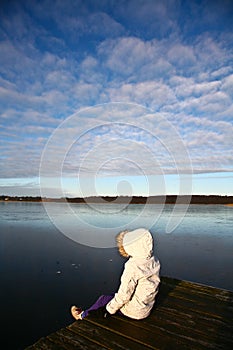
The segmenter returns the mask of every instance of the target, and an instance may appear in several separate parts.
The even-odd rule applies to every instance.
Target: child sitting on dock
[[[117,311],[120,314],[137,320],[146,318],[149,314],[154,304],[156,295],[158,292],[160,264],[153,256],[153,239],[151,233],[145,229],[141,228],[131,231],[124,231],[117,235],[117,243],[120,254],[125,257],[129,258],[125,264],[123,273],[121,277],[121,283],[117,293],[110,295],[103,295],[88,309],[84,311],[78,307],[72,305],[71,312],[72,316],[77,320],[81,320],[90,315],[100,315],[104,317],[115,314]]]

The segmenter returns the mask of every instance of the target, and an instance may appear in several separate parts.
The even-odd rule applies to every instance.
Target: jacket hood
[[[142,228],[131,231],[125,233],[123,240],[123,246],[125,251],[129,256],[134,257],[146,258],[148,259],[152,256],[153,250],[153,239],[151,233],[147,230],[143,228]]]

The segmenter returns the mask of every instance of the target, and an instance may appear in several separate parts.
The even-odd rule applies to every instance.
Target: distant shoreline
[[[20,202],[64,202],[84,204],[86,203],[107,204],[105,203],[120,204],[183,204],[221,204],[229,206],[233,206],[233,196],[204,195],[193,195],[190,200],[188,195],[179,196],[175,195],[159,196],[151,196],[147,197],[139,196],[134,196],[130,197],[126,196],[121,196],[117,197],[109,196],[77,198],[47,198],[27,196],[13,196],[1,195],[0,200],[5,202],[9,201]]]

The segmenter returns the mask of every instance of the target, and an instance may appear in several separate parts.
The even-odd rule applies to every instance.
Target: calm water
[[[156,205],[148,206],[145,211],[141,205],[132,205],[123,210],[118,206],[101,205],[98,210],[82,205],[74,204],[70,207],[73,214],[73,219],[65,204],[49,203],[49,210],[56,224],[63,225],[64,234],[52,223],[41,203],[0,202],[0,230],[1,314],[2,343],[5,349],[21,349],[37,340],[38,338],[65,326],[73,321],[69,314],[69,309],[72,304],[77,304],[83,307],[89,306],[99,294],[112,292],[117,289],[124,261],[118,254],[113,242],[122,225],[126,225],[130,229],[141,226],[149,227],[155,239],[155,253],[159,258],[162,266],[161,273],[163,275],[189,280],[222,288],[233,290],[233,276],[232,272],[233,260],[233,207],[213,205],[203,206],[191,205],[177,228],[171,233],[166,233],[166,226],[174,206],[166,205],[163,209]],[[177,219],[182,218],[182,206],[180,212],[176,213]],[[76,241],[68,239],[69,231]],[[15,335],[11,340],[13,326]]]

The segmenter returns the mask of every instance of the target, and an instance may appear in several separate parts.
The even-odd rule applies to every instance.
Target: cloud
[[[124,27],[116,20],[105,11],[101,11],[101,3],[99,6],[78,0],[70,0],[65,3],[61,0],[56,0],[52,3],[49,1],[31,2],[27,2],[28,7],[35,17],[39,19],[43,23],[45,27],[49,27],[47,23],[52,22],[56,29],[66,37],[69,43],[76,46],[80,39],[85,38],[90,35],[98,40],[107,36],[110,37],[114,37],[120,35],[124,32]]]
[[[175,64],[178,68],[183,70],[187,69],[187,66],[192,66],[196,64],[196,57],[193,48],[189,46],[181,44],[182,43],[177,43],[170,48],[167,54],[168,59],[170,62]]]
[[[222,90],[228,94],[229,96],[229,97],[233,95],[233,74],[230,75],[223,79]]]
[[[26,194],[26,195],[31,196],[39,196],[40,194],[38,179],[34,178],[30,179],[31,178],[24,179],[26,178],[11,178],[13,179],[8,179],[3,183],[0,178],[0,186],[1,194],[16,196],[22,196]]]
[[[206,34],[202,34],[198,39],[195,45],[195,53],[197,57],[199,63],[197,67],[202,69],[204,71],[210,72],[215,71],[220,69],[224,66],[228,66],[232,58],[232,53],[230,49],[227,44],[222,41],[222,36],[215,38],[210,36]]]
[[[88,34],[95,34],[99,36],[104,37],[108,36],[113,37],[121,35],[124,31],[124,27],[119,23],[112,18],[106,13],[102,12],[98,12],[96,13],[90,14],[85,20],[84,18],[85,24],[85,29]]]
[[[165,84],[161,82],[151,81],[144,82],[128,84],[123,84],[119,86],[113,86],[108,89],[108,93],[112,101],[116,101],[133,102],[141,104],[156,109],[160,108],[163,104],[171,104],[175,101],[175,97],[173,91]]]
[[[65,2],[60,0],[52,3],[48,1],[32,2],[27,0],[24,7],[15,4],[17,11],[12,8],[8,15],[2,15],[0,28],[3,39],[0,45],[0,62],[1,136],[2,140],[1,147],[2,164],[0,177],[37,176],[42,151],[46,141],[59,124],[78,109],[88,106],[115,101],[140,104],[152,110],[150,117],[142,116],[141,123],[153,133],[157,132],[166,143],[172,142],[170,135],[166,135],[166,129],[163,124],[158,125],[157,112],[176,128],[190,153],[195,171],[232,171],[232,116],[233,110],[232,97],[233,91],[232,58],[232,35],[223,21],[229,12],[220,8],[220,3],[208,7],[202,2],[189,3],[183,6],[175,1],[136,1],[119,2],[119,6],[113,6],[111,2],[98,4],[80,1],[71,1]],[[150,157],[142,159],[138,147],[142,145],[153,151],[157,161],[164,171],[170,173],[174,170],[174,165],[160,143],[131,127],[123,131],[117,128],[107,131],[103,128],[82,138],[82,152],[70,153],[66,160],[66,171],[72,173],[80,167],[88,173],[93,173],[99,161],[103,161],[102,169],[105,174],[119,175],[122,171],[128,175],[136,171],[133,163],[128,162],[126,167],[123,160],[136,153],[134,161],[149,173],[157,172],[156,166],[150,167]],[[103,139],[115,145],[115,149],[106,147],[93,155],[84,164],[80,165],[88,152],[98,148]],[[134,119],[128,115],[128,111],[119,110],[119,116],[127,122],[136,122],[141,117],[135,107]],[[132,140],[132,149],[127,150],[126,144],[117,144],[115,140],[122,132],[126,140]],[[80,113],[79,123],[88,129],[91,125],[88,114]],[[64,138],[79,132],[78,125],[74,129],[70,128]],[[56,145],[54,152],[55,161],[60,155],[61,149]],[[222,32],[213,27],[214,21],[221,25]],[[100,116],[105,121],[111,120],[111,114]],[[224,17],[220,18],[215,14],[216,6]],[[225,2],[227,8],[231,9],[230,2]],[[194,25],[191,30],[190,21],[191,17]],[[115,157],[110,162],[111,154]],[[205,24],[205,18],[209,25]]]
[[[4,165],[0,168],[0,178],[25,177],[32,177],[37,176],[38,173],[41,154],[40,152],[41,148],[41,143],[40,139],[38,140],[34,139],[32,140],[18,141],[14,141],[8,142],[7,148],[3,146],[0,147],[1,151],[1,159]]]
[[[153,0],[141,1],[141,0],[136,2],[132,0],[128,1],[123,1],[115,10],[117,17],[120,18],[123,23],[127,23],[127,28],[130,33],[137,33],[139,37],[145,37],[149,39],[153,38],[155,35],[160,38],[168,35],[173,32],[177,32],[177,14],[179,10],[179,6],[177,6],[177,1],[173,1],[168,0],[164,1],[158,1],[154,2]]]
[[[118,79],[125,79],[136,81],[150,80],[151,78],[155,79],[165,75],[165,77],[172,72],[172,66],[169,61],[165,57],[166,47],[165,43],[162,43],[155,39],[147,41],[134,37],[121,37],[123,38],[107,40],[100,44],[98,49],[98,53],[102,63],[102,67],[104,67],[114,74],[118,73]]]

